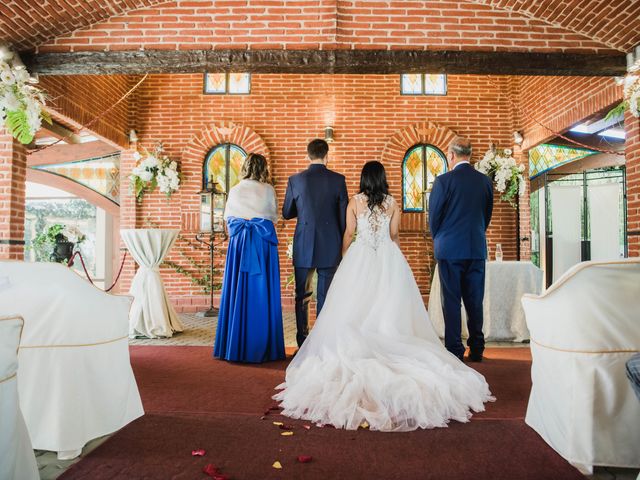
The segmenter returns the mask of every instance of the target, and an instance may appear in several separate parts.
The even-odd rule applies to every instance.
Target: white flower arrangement
[[[137,200],[141,201],[145,193],[153,191],[156,187],[168,197],[178,190],[181,182],[181,175],[179,171],[177,162],[172,160],[165,154],[161,143],[151,152],[144,151],[144,156],[137,152],[134,154],[137,164],[133,169],[130,177],[132,190],[135,194]]]
[[[492,148],[486,152],[482,160],[475,165],[476,169],[492,178],[498,192],[502,193],[501,199],[506,201],[515,207],[514,197],[524,194],[526,187],[525,179],[523,175],[524,169],[524,165],[517,165],[516,160],[513,158],[511,149],[498,149],[492,146]]]
[[[45,98],[43,91],[34,86],[36,82],[29,74],[25,67],[16,55],[5,47],[0,47],[0,127],[4,126],[18,141],[24,144],[31,143],[36,133],[40,128],[43,119],[51,123],[50,117],[44,108]]]

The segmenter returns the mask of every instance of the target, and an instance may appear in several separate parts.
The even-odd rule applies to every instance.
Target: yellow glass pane
[[[226,73],[207,73],[205,77],[205,93],[226,93]]]
[[[209,159],[207,169],[207,181],[212,181],[218,184],[218,187],[222,190],[226,189],[226,164],[225,156],[226,158],[225,146],[221,145],[214,150]]]
[[[250,73],[229,73],[229,93],[238,94],[246,94],[250,93]]]
[[[237,184],[240,180],[240,174],[242,166],[246,157],[246,153],[238,147],[234,145],[230,146],[229,179],[229,188],[231,188]]]
[[[425,88],[424,90],[426,94],[437,95],[446,95],[446,74],[425,74]]]
[[[421,211],[423,208],[422,198],[424,185],[423,170],[423,150],[421,146],[417,146],[408,152],[403,167],[403,188],[404,186],[403,207],[406,210],[414,210]]]
[[[401,74],[401,88],[402,94],[413,95],[418,95],[422,94],[423,89],[422,80],[422,74]]]
[[[432,147],[428,146],[426,147],[427,165],[428,174],[427,185],[427,190],[430,192],[436,177],[446,171],[446,164],[445,160],[440,152]]]

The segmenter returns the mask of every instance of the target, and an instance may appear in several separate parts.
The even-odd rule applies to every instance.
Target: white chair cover
[[[19,353],[19,387],[20,403],[34,448],[59,452],[66,451],[79,451],[89,440],[114,432],[144,413],[130,362],[127,333],[130,297],[110,295],[95,287],[64,265],[51,263],[31,263],[6,261],[0,263],[0,277],[8,278],[9,285],[0,290],[0,315],[13,311],[17,312],[26,320]]]
[[[18,348],[24,321],[18,316],[0,317],[0,480],[35,480],[40,479],[35,457],[29,436],[18,402],[17,378],[18,360]]]
[[[135,298],[130,313],[130,320],[129,335],[133,337],[140,335],[151,338],[166,337],[172,337],[173,332],[183,332],[183,326],[166,293],[159,270],[159,266],[177,238],[178,230],[142,229],[121,230],[121,236],[129,251],[139,266],[131,285],[129,293]]]
[[[640,347],[640,258],[615,262],[583,262],[571,268],[541,296],[525,295],[522,300],[531,337],[532,367],[532,387],[525,422],[539,433],[546,442],[567,460],[585,473],[590,473],[594,465],[634,468],[640,467],[640,405],[625,375],[625,363]]]

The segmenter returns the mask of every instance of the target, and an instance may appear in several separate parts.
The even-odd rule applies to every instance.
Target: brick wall
[[[627,194],[627,208],[629,256],[640,257],[640,120],[627,113],[625,117],[625,126],[626,136],[625,143]]]
[[[202,95],[202,75],[151,75],[137,94],[138,112],[135,126],[144,145],[148,147],[162,140],[169,154],[180,161],[185,178],[183,188],[169,200],[157,192],[146,197],[142,204],[136,205],[136,224],[141,228],[152,223],[169,228],[180,228],[186,240],[193,240],[198,199],[196,193],[201,187],[202,164],[207,150],[231,136],[247,150],[264,150],[270,159],[278,197],[282,202],[287,177],[306,167],[305,148],[310,139],[321,136],[325,125],[332,124],[335,130],[335,141],[331,147],[331,168],[346,174],[350,195],[356,192],[361,167],[368,160],[381,159],[386,166],[393,194],[400,198],[401,161],[405,150],[390,147],[398,135],[402,136],[414,126],[418,136],[430,124],[436,131],[449,132],[428,137],[444,151],[453,132],[472,137],[476,158],[482,155],[492,141],[504,147],[511,147],[512,118],[506,96],[498,91],[507,87],[509,77],[449,76],[448,95],[439,97],[400,96],[398,75],[290,75],[262,74],[252,76],[252,93],[248,96],[230,96]],[[421,233],[405,222],[401,243],[425,296],[429,288],[429,245]],[[506,258],[515,259],[516,226],[514,209],[498,200],[489,236],[492,253],[496,243],[502,243]],[[186,277],[168,268],[162,268],[163,279],[171,296],[183,298],[178,302],[180,308],[190,308],[183,303],[203,302],[200,290]],[[180,249],[180,242],[168,258],[192,271],[189,258],[203,264],[208,262],[207,251],[185,242]],[[283,282],[292,271],[289,262],[284,255],[286,240],[293,235],[294,221],[279,226]],[[222,267],[224,248],[221,244],[216,264]],[[284,296],[293,294],[289,287]]]
[[[463,49],[526,51],[617,52],[613,48],[571,30],[530,17],[526,14],[475,3],[446,0],[377,1],[367,0],[299,0],[292,2],[229,0],[175,0],[152,7],[139,9],[56,38],[39,47],[39,51],[65,51],[167,49],[273,48],[278,49],[385,48]]]
[[[49,96],[48,105],[59,114],[81,125],[86,125],[92,121],[91,130],[117,145],[126,147],[129,119],[128,115],[131,107],[131,97],[114,106],[137,81],[137,77],[118,75],[79,75],[75,76],[42,76],[40,83]],[[102,116],[98,121],[93,121],[97,116]]]
[[[18,143],[8,134],[0,128],[0,259],[22,259],[24,255],[24,216],[26,169],[26,157],[24,147]]]
[[[517,84],[515,96],[518,100],[520,121],[523,126],[523,131],[525,138],[523,147],[525,151],[557,135],[553,132],[562,132],[582,120],[601,111],[608,109],[621,101],[622,91],[613,78],[607,77],[546,77],[526,76],[524,77],[514,77]]]

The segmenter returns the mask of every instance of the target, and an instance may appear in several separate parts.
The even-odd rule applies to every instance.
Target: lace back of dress
[[[357,221],[357,241],[363,242],[375,249],[379,247],[381,243],[390,240],[389,226],[391,218],[393,201],[393,197],[387,195],[384,200],[381,207],[375,207],[372,211],[369,207],[366,195],[360,193],[356,195],[357,207],[356,211]]]

